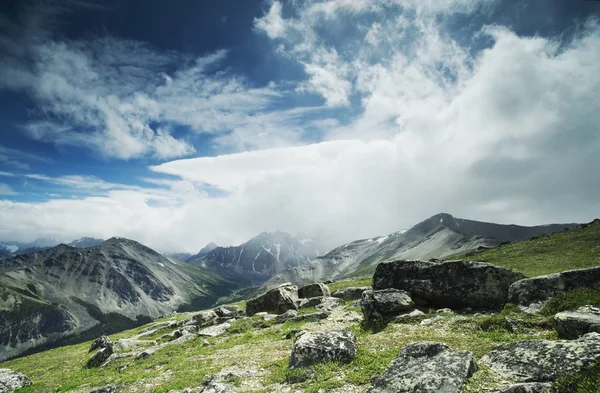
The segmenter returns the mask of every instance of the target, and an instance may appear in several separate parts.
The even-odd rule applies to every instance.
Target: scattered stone
[[[347,301],[353,300],[357,300],[361,299],[363,291],[370,290],[373,288],[366,285],[366,287],[349,287],[337,290],[331,294],[334,297],[340,298]]]
[[[600,288],[600,267],[594,267],[590,268],[566,271],[559,273],[523,279],[512,284],[509,289],[509,301],[524,307],[528,307],[533,311],[539,309],[548,299],[557,294],[583,288]]]
[[[300,309],[314,307],[322,303],[325,298],[323,297],[312,297],[310,298],[306,298],[300,299],[299,307]]]
[[[94,390],[89,393],[115,393],[117,390],[119,386],[120,385],[107,385],[109,386],[104,386]]]
[[[393,288],[409,291],[412,297],[424,300],[429,306],[443,308],[460,309],[468,307],[480,309],[497,309],[503,306],[508,300],[508,289],[511,284],[524,278],[523,274],[501,267],[493,266],[482,262],[464,261],[451,261],[439,263],[420,261],[400,261],[383,262],[377,265],[373,278],[373,289],[378,290],[388,288]]]
[[[290,322],[311,321],[316,321],[320,320],[327,319],[329,315],[329,313],[324,311],[318,311],[318,312],[303,314],[297,316],[289,319]]]
[[[414,318],[418,318],[422,317],[426,315],[424,312],[417,309],[414,310],[410,312],[404,313],[403,313],[397,316],[392,319],[393,322],[403,322]]]
[[[310,284],[299,288],[298,293],[298,298],[325,297],[331,296],[330,291],[327,285],[320,283]]]
[[[249,300],[246,303],[246,312],[249,317],[259,312],[264,311],[280,314],[291,309],[296,310],[298,307],[298,290],[296,286],[288,285],[290,286],[284,286],[273,289],[262,295]]]
[[[545,393],[550,392],[553,385],[550,383],[539,383],[524,383],[512,385],[506,389],[494,392],[492,393]]]
[[[594,332],[600,333],[600,307],[594,306],[585,306],[573,311],[566,311],[558,313],[554,316],[553,323],[555,329],[561,338],[574,339],[587,333]]]
[[[125,350],[131,348],[136,348],[140,346],[154,346],[158,345],[157,340],[140,340],[132,338],[122,338],[118,340],[113,344],[113,351]]]
[[[276,316],[275,319],[277,323],[283,323],[298,316],[298,312],[295,310],[289,310],[284,313]]]
[[[425,319],[420,322],[421,325],[428,325],[444,319],[442,316],[438,315],[436,316],[431,318]]]
[[[437,312],[435,313],[440,314],[454,314],[454,312],[449,308],[442,308],[435,311]]]
[[[551,382],[560,377],[579,372],[593,364],[600,356],[600,333],[589,333],[576,340],[529,340],[500,345],[480,359],[496,372],[520,382]]]
[[[219,318],[238,318],[242,317],[246,314],[245,313],[240,307],[233,305],[223,305],[225,306],[220,306],[214,309],[215,312]]]
[[[321,303],[314,308],[319,311],[331,312],[335,309],[340,307],[344,307],[345,303],[342,299],[331,297],[325,297]]]
[[[268,314],[268,313],[264,315],[260,318],[264,321],[270,321],[275,319],[276,317],[277,319],[278,314]]]
[[[210,382],[202,391],[202,393],[235,393],[234,391],[229,388],[229,387],[223,384],[214,382]]]
[[[209,341],[205,339],[203,339],[202,342],[203,346],[209,346],[211,345]]]
[[[225,323],[204,328],[197,333],[200,336],[205,336],[214,337],[222,335],[232,326],[229,322],[223,322]]]
[[[21,373],[8,369],[4,368],[0,368],[0,392],[4,392],[8,393],[21,388],[32,385],[31,381],[28,377]]]
[[[92,368],[101,366],[113,353],[113,343],[109,343],[103,348],[97,351],[86,363],[85,368]]]
[[[99,349],[104,348],[108,345],[113,343],[112,342],[109,337],[103,335],[93,341],[88,352],[94,352],[92,351]]]
[[[305,367],[326,361],[333,361],[350,362],[357,354],[356,337],[351,332],[343,331],[329,331],[327,332],[302,332],[297,335],[295,339],[289,364],[290,368]]]
[[[199,312],[192,317],[194,324],[200,327],[210,326],[216,324],[219,318],[218,314],[213,310],[207,310]]]
[[[376,326],[384,324],[388,322],[396,316],[404,311],[410,310],[414,308],[414,304],[407,292],[392,288],[380,290],[367,290],[363,292],[361,304],[365,325]]]
[[[455,351],[443,343],[427,342],[418,342],[407,345],[401,350],[385,372],[374,380],[372,387],[368,389],[366,393],[386,393],[390,392],[401,393],[435,392],[452,393],[459,393],[464,385],[477,368],[474,362],[472,353],[467,351]]]

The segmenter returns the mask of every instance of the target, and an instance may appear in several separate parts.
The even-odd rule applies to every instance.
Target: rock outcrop
[[[588,306],[581,307],[575,311],[566,311],[558,313],[554,316],[553,323],[555,329],[561,338],[572,339],[582,336],[587,333],[594,332],[600,333],[600,307]]]
[[[372,289],[372,287],[347,287],[334,291],[331,296],[335,297],[340,298],[347,301],[354,300],[360,300],[364,291]]]
[[[367,290],[362,293],[361,307],[363,314],[365,326],[379,326],[387,322],[405,311],[412,310],[415,305],[407,292],[392,288],[379,290]]]
[[[502,375],[521,382],[552,382],[559,378],[570,374],[577,373],[590,366],[600,357],[600,333],[589,333],[576,340],[559,340],[555,341],[545,340],[529,340],[506,344],[497,347],[480,359],[491,368]]]
[[[306,298],[300,299],[298,308],[306,308],[315,307],[320,304],[322,303],[325,298],[323,297],[312,297],[310,298]]]
[[[592,267],[592,268],[573,270],[538,277],[522,279],[512,284],[509,289],[509,298],[510,302],[526,307],[531,307],[533,304],[533,309],[539,308],[545,302],[553,296],[557,294],[584,288],[600,288],[600,267]]]
[[[103,363],[107,361],[110,356],[114,353],[113,344],[109,343],[103,348],[97,351],[86,363],[85,367],[88,368],[100,367]]]
[[[492,392],[495,393],[551,393],[552,383],[521,383],[513,385],[505,389],[498,391]]]
[[[342,299],[331,297],[325,297],[320,304],[315,307],[318,311],[331,312],[335,309],[344,306],[344,302]]]
[[[267,312],[280,314],[292,309],[297,311],[298,305],[298,290],[296,286],[289,285],[291,286],[284,286],[273,289],[262,295],[249,300],[246,303],[246,315],[251,316],[259,312]]]
[[[380,263],[377,267],[373,277],[373,289],[394,288],[410,292],[411,297],[421,299],[430,306],[438,308],[446,307],[454,309],[460,309],[470,307],[476,309],[495,309],[499,308],[508,301],[508,289],[511,284],[524,278],[522,274],[500,267],[496,267],[482,262],[464,261],[451,261],[439,263],[420,261],[408,261],[400,260]]]
[[[112,342],[109,337],[108,337],[104,335],[93,341],[88,352],[92,352],[95,350],[104,348],[111,344],[112,344]]]
[[[477,369],[471,353],[466,351],[455,351],[443,343],[427,342],[420,342],[407,345],[401,350],[385,372],[374,380],[372,385],[366,393],[386,393],[390,392],[401,393],[434,392],[459,393],[468,379]]]
[[[299,298],[323,297],[331,296],[328,286],[322,283],[316,283],[310,284],[299,288],[298,293]]]
[[[15,390],[19,389],[23,387],[30,386],[32,383],[30,379],[22,373],[18,372],[8,369],[4,368],[0,368],[0,392],[4,392],[9,393]]]
[[[329,331],[327,332],[300,332],[295,339],[289,364],[289,368],[307,367],[325,361],[333,361],[350,362],[357,354],[356,337],[351,332],[343,331]]]

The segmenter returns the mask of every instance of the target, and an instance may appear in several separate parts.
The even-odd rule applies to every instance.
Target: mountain
[[[212,251],[218,247],[214,242],[210,242],[200,250],[198,254],[197,254],[192,257],[190,257],[186,260],[190,260],[192,259],[196,260],[199,259],[208,254]]]
[[[250,284],[245,281],[164,257],[155,251],[135,241],[122,238],[112,238],[100,244],[87,248],[76,248],[63,244],[38,252],[14,256],[0,260],[0,360],[25,353],[46,346],[77,340],[89,339],[101,333],[119,331],[179,310],[196,309],[212,305],[218,297],[228,295],[234,290]]]
[[[241,245],[232,247],[217,247],[203,256],[189,258],[188,263],[195,264],[215,269],[247,274],[258,281],[264,281],[286,269],[299,266],[318,256],[320,252],[287,233],[279,231],[272,233],[264,232]]]
[[[91,237],[83,237],[81,238],[73,241],[67,244],[70,246],[78,248],[86,248],[93,247],[102,243],[105,240]]]
[[[442,212],[422,222],[407,230],[400,231],[384,236],[354,241],[337,248],[323,256],[315,259],[309,263],[283,271],[268,281],[262,288],[270,288],[289,281],[300,284],[329,280],[372,273],[376,264],[384,260],[399,259],[439,259],[483,248],[491,248],[506,242],[525,240],[532,237],[560,231],[578,224],[556,224],[528,227],[524,226],[495,224],[457,218]]]
[[[167,253],[162,255],[165,255],[167,257],[179,260],[180,261],[185,261],[192,257],[192,254],[183,252],[177,252],[175,253]]]

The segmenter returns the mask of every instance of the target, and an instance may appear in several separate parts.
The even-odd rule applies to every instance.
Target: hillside
[[[504,244],[493,249],[470,253],[456,257],[456,259],[472,259],[510,268],[521,272],[530,277],[559,272],[566,270],[583,268],[595,266],[600,266],[600,220],[598,219],[588,224],[578,226],[571,229],[548,235],[540,235],[526,241]]]
[[[559,231],[576,226],[576,224],[556,224],[528,227],[524,226],[495,224],[457,218],[445,213],[441,213],[419,223],[410,229],[383,236],[355,241],[339,247],[307,264],[285,270],[267,282],[263,288],[271,288],[287,281],[300,284],[344,278],[370,275],[378,263],[385,260],[402,259],[441,259],[481,248],[493,248],[503,243],[522,240]]]
[[[96,246],[82,249],[68,246],[63,244],[43,251],[20,255],[0,260],[0,360],[65,342],[81,341],[102,332],[116,332],[171,313],[176,310],[192,310],[210,306],[221,296],[226,296],[236,289],[248,285],[247,281],[227,277],[208,270],[164,257],[151,249],[131,240],[120,238],[112,238]]]

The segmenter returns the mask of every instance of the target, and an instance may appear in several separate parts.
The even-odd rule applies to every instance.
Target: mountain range
[[[42,238],[29,243],[7,242],[0,243],[0,258],[13,255],[17,255],[44,250],[60,244],[60,242],[54,239]],[[103,242],[105,240],[91,237],[82,237],[82,238],[74,240],[66,245],[78,248],[83,248],[95,246]]]
[[[525,240],[535,236],[561,231],[565,229],[574,227],[578,224],[556,224],[537,226],[502,225],[457,218],[445,213],[439,213],[407,230],[400,231],[384,236],[359,240],[338,247],[321,257],[317,257],[309,263],[293,267],[280,272],[263,285],[263,290],[277,286],[285,282],[301,284],[372,274],[376,265],[381,261],[395,259],[446,259],[452,256],[479,249],[494,247],[502,243]]]
[[[233,290],[248,286],[249,282],[165,257],[153,250],[135,241],[122,238],[113,238],[88,248],[78,248],[63,244],[44,250],[0,259],[0,361],[41,347],[66,342],[70,339],[82,340],[104,333],[119,331],[176,311],[196,309],[211,306],[219,296],[228,296]]]

